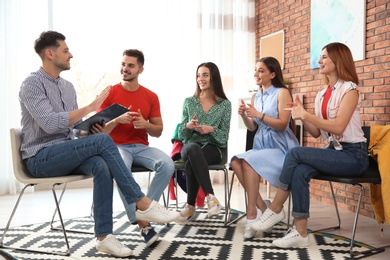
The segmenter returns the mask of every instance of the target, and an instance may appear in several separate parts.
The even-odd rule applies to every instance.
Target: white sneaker
[[[245,228],[244,237],[245,239],[249,239],[254,237],[257,231],[253,229],[252,230],[251,224],[258,220],[259,220],[263,213],[262,212],[259,208],[256,207],[257,214],[255,219],[249,220],[247,220]],[[273,226],[271,226],[271,227],[263,231],[268,233],[272,232]],[[267,207],[268,208],[271,203],[271,201],[269,200],[264,200],[265,203]]]
[[[152,201],[152,202],[148,208],[144,211],[139,210],[136,210],[136,216],[137,220],[142,220],[150,222],[154,222],[160,224],[168,223],[172,221],[174,221],[180,217],[180,213],[178,212],[169,210],[164,207],[156,202],[157,201]]]
[[[269,233],[271,233],[273,229],[273,226],[271,226],[271,227],[264,230],[264,232]],[[271,201],[269,200],[264,200],[264,201],[266,205],[268,209],[271,203]]]
[[[100,252],[107,253],[117,257],[126,257],[132,255],[132,250],[125,246],[116,239],[114,235],[110,234],[109,233],[102,241],[96,240],[96,249]]]
[[[273,245],[280,248],[300,247],[309,247],[309,236],[305,237],[302,237],[297,230],[296,230],[294,226],[291,231],[286,235],[282,238],[277,239],[272,242]]]
[[[259,220],[258,220],[252,224],[252,228],[257,231],[263,230],[264,231],[272,227],[277,223],[285,218],[285,213],[283,209],[282,208],[281,212],[277,213],[274,212],[268,208],[263,212],[263,213]]]
[[[244,239],[250,239],[254,237],[256,233],[256,231],[252,229],[251,225],[257,220],[255,219],[249,219],[248,221],[247,219],[245,226]]]
[[[207,199],[208,211],[208,216],[209,218],[216,215],[220,212],[221,208],[221,206],[219,202],[215,196],[211,194],[210,194],[205,198]]]
[[[187,204],[186,204],[184,208],[180,211],[180,216],[175,222],[180,225],[184,225],[189,221],[195,216],[195,210],[196,212],[195,206],[194,206]]]

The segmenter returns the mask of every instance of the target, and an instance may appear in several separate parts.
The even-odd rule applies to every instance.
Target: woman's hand
[[[247,106],[249,107],[246,109],[246,113],[248,117],[255,118],[260,118],[261,114],[261,112],[257,111],[255,107],[251,104],[248,103]]]
[[[196,129],[199,133],[204,134],[208,134],[213,132],[214,131],[214,127],[212,126],[204,125],[200,125],[202,126],[198,126]]]
[[[196,115],[196,113],[191,120],[191,121],[186,124],[186,128],[192,130],[196,129],[199,125],[198,126],[198,121]]]
[[[294,120],[304,120],[304,117],[307,112],[304,108],[302,103],[298,95],[295,98],[295,102],[288,102],[287,105],[293,106],[290,108],[286,108],[283,110],[289,110],[291,111],[291,115]]]
[[[243,114],[244,116],[247,110],[246,104],[245,104],[244,100],[241,100],[241,102],[238,109],[238,114],[242,116]]]

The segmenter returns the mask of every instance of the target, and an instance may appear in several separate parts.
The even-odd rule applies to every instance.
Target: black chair
[[[255,135],[257,129],[253,131],[246,130],[246,140],[245,151],[252,149]],[[229,221],[226,225],[227,226],[231,225],[231,224],[235,223],[246,216],[247,206],[247,194],[245,190],[244,189],[245,207],[245,213],[241,214],[237,217],[234,219]],[[233,187],[235,175],[236,175],[232,168],[230,164],[229,165],[229,170],[232,171],[232,175],[231,180],[228,197],[228,203],[230,209],[230,205],[231,195]]]
[[[134,173],[148,172],[148,181],[147,190],[149,189],[151,180],[151,173],[154,171],[152,170],[142,166],[133,165],[131,170],[133,174]],[[168,199],[166,199],[164,193],[162,193],[162,194],[164,205],[167,209],[168,205]],[[169,195],[169,188],[168,190],[168,197]]]
[[[229,190],[228,173],[227,163],[228,157],[228,149],[227,147],[224,149],[222,149],[222,159],[220,164],[209,165],[208,168],[210,172],[210,170],[217,171],[223,171],[224,173],[224,192],[225,208],[224,225],[227,226],[229,217],[230,217],[230,207],[228,199]],[[175,185],[176,205],[176,209],[178,209],[178,195],[177,174],[178,170],[185,170],[185,166],[184,162],[179,161],[175,161],[175,170],[174,174],[175,180]],[[168,193],[168,197],[167,201],[169,201],[169,190]]]
[[[336,199],[336,195],[333,188],[332,183],[333,182],[351,185],[359,187],[360,192],[356,209],[355,217],[352,232],[350,246],[350,254],[351,258],[358,255],[370,255],[378,253],[383,252],[385,248],[390,246],[381,247],[375,248],[361,252],[357,252],[353,251],[353,249],[355,242],[354,238],[356,233],[357,225],[361,203],[362,196],[365,190],[363,184],[381,184],[381,180],[377,163],[374,159],[370,157],[369,160],[369,167],[362,176],[358,177],[342,177],[330,176],[322,173],[312,178],[316,180],[328,181],[331,190],[336,213],[337,218],[338,222],[336,226],[329,227],[317,230],[311,232],[315,232],[322,231],[332,229],[340,229],[341,225],[341,221]],[[370,126],[363,126],[362,128],[367,139],[367,145],[369,145],[370,139]],[[291,201],[289,199],[289,203],[288,210],[290,214],[290,205]]]

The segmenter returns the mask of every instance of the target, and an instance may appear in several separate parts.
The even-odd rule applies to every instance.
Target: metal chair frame
[[[318,232],[328,230],[335,230],[341,228],[341,221],[340,214],[338,208],[336,196],[332,183],[333,182],[351,185],[355,186],[359,188],[359,194],[353,226],[352,230],[350,246],[349,245],[350,257],[353,258],[356,256],[362,255],[367,256],[376,254],[382,252],[387,248],[390,247],[390,244],[382,247],[377,247],[367,250],[359,252],[353,250],[355,243],[355,236],[357,228],[359,213],[361,205],[362,197],[364,192],[364,188],[363,184],[380,184],[381,180],[379,171],[378,166],[376,162],[373,158],[369,157],[369,167],[363,175],[359,177],[342,177],[330,176],[322,173],[312,178],[316,180],[328,181],[331,191],[338,223],[334,226],[324,228],[312,231],[310,232]],[[367,145],[369,145],[370,139],[370,126],[363,126],[362,128],[367,139]],[[291,201],[289,198],[288,211],[288,226],[290,215]]]
[[[208,167],[209,171],[223,171],[224,173],[224,193],[225,209],[224,222],[224,226],[227,226],[231,224],[228,220],[230,217],[231,212],[230,207],[230,201],[228,197],[230,198],[229,184],[228,175],[228,169],[227,165],[228,155],[227,153],[228,149],[227,147],[224,149],[222,149],[222,160],[220,164],[209,165]],[[175,162],[175,170],[174,174],[175,180],[174,182],[176,199],[176,210],[178,210],[178,196],[177,175],[177,171],[180,170],[185,170],[185,163],[183,162]],[[168,197],[167,201],[169,201],[169,190],[168,193]]]
[[[70,248],[67,233],[63,220],[60,208],[60,202],[66,189],[66,184],[72,182],[84,180],[93,177],[88,175],[70,175],[58,177],[38,178],[32,177],[27,170],[21,156],[20,148],[22,137],[21,128],[11,128],[10,131],[12,154],[13,168],[14,174],[17,180],[25,185],[20,193],[7,224],[0,239],[0,248],[10,249],[23,251],[68,256],[70,255]],[[66,251],[50,251],[38,250],[21,247],[16,247],[5,245],[4,242],[6,235],[10,228],[11,223],[21,200],[27,187],[39,185],[40,184],[51,184],[53,196],[56,208],[50,225],[52,230],[59,230],[53,228],[52,224],[56,215],[58,214],[59,220],[61,225],[61,229],[66,246]],[[59,200],[56,191],[56,187],[63,184],[64,184]]]

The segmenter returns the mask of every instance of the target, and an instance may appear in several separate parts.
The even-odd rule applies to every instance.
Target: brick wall
[[[284,77],[292,80],[290,87],[293,93],[302,93],[304,97],[304,107],[312,113],[314,109],[314,99],[318,90],[324,87],[322,83],[322,76],[318,74],[318,69],[310,69],[310,0],[256,0],[256,58],[259,59],[260,37],[282,30],[285,32],[285,46]],[[382,125],[389,124],[390,118],[390,4],[388,0],[367,0],[366,7],[366,59],[355,63],[361,83],[360,88],[362,96],[362,124],[367,125],[378,124]],[[358,189],[348,185],[334,184],[339,207],[352,211],[356,211]],[[318,181],[311,181],[311,194],[312,198],[329,204],[333,203],[329,187],[326,182]],[[370,201],[369,187],[367,185],[360,214],[374,218],[374,215]],[[323,143],[304,132],[304,146],[322,147]]]

